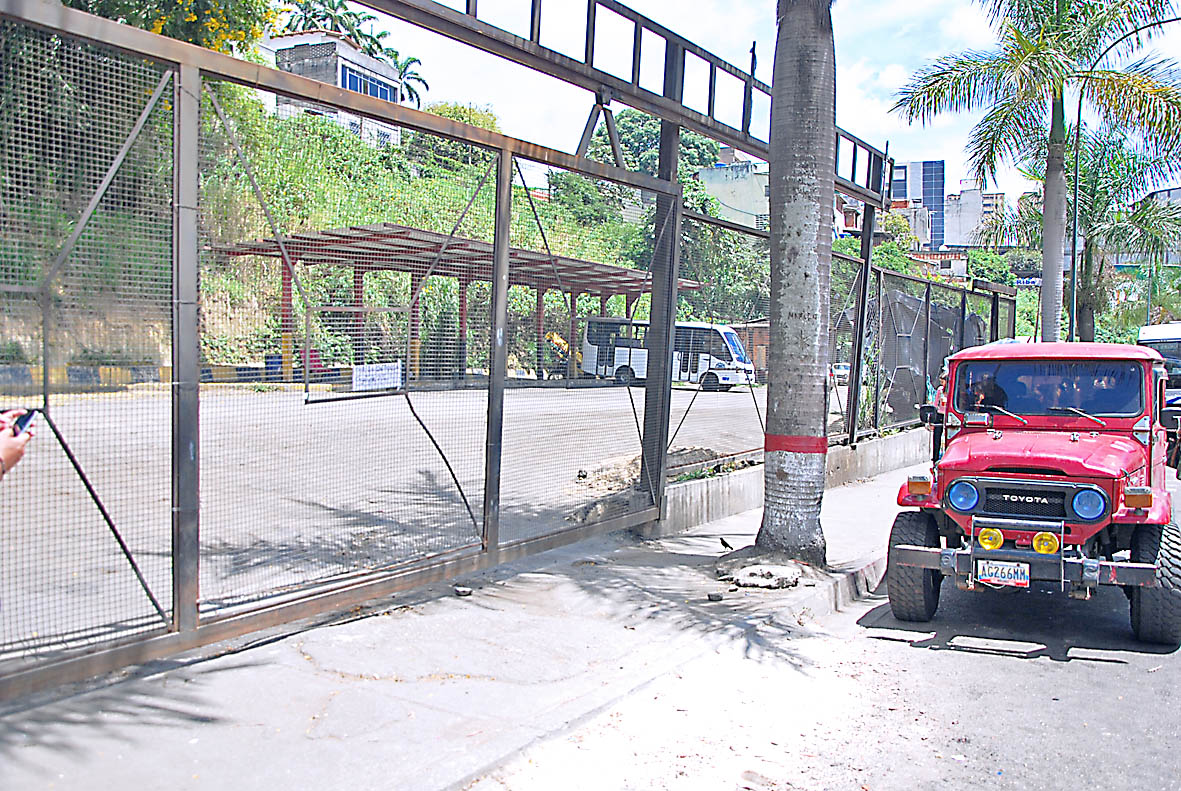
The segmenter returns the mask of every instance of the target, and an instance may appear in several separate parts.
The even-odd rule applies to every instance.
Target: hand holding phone
[[[31,428],[36,410],[11,410],[0,415],[0,477],[5,476],[24,456],[26,447],[32,436]]]
[[[19,436],[23,433],[31,429],[34,424],[34,420],[37,410],[35,409],[29,409],[15,419],[12,425],[14,437]]]

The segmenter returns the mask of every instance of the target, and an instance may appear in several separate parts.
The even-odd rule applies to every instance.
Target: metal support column
[[[198,146],[201,75],[196,67],[181,65],[174,86],[174,151],[172,329],[172,576],[173,630],[192,633],[198,626],[199,573],[199,361]]]
[[[407,383],[419,380],[421,376],[420,366],[421,354],[421,300],[413,299],[410,308],[410,313],[408,325],[409,335],[409,354]],[[420,293],[423,286],[424,275],[411,272],[411,295],[416,295]]]
[[[990,331],[990,342],[994,342],[998,340],[1000,336],[999,317],[999,293],[993,292],[991,298]]]
[[[677,301],[680,229],[682,208],[681,196],[662,194],[657,196],[654,227],[655,243],[651,267],[652,292],[648,338],[649,357],[646,378],[640,489],[650,493],[656,507],[661,507],[666,479],[666,448],[668,441],[672,394],[671,386],[673,346]],[[681,128],[677,123],[661,120],[657,178],[676,184]],[[666,51],[664,95],[679,101],[683,82],[684,52],[670,42]]]
[[[364,280],[365,270],[357,266],[353,266],[353,306],[356,310],[354,317],[354,324],[353,328],[354,364],[360,365],[365,363],[366,347],[364,335],[365,321],[365,316],[363,312],[364,302]]]
[[[544,355],[544,346],[545,342],[544,331],[544,297],[547,289],[540,285],[536,287],[535,326],[536,356],[536,377],[539,381],[545,378]]]
[[[459,369],[459,379],[466,379],[468,365],[467,350],[468,328],[468,289],[469,281],[461,276],[458,280],[459,317],[458,322],[458,345],[457,354]]]
[[[580,371],[577,356],[578,352],[581,347],[578,337],[578,300],[580,292],[572,290],[569,294],[570,314],[570,320],[567,353],[567,384],[580,376]]]
[[[880,269],[874,272],[876,285],[875,290],[877,305],[877,322],[876,326],[878,347],[878,353],[876,357],[873,374],[874,380],[873,428],[880,431],[881,425],[881,417],[880,412],[882,379],[884,370],[882,362],[884,355],[883,342],[884,314],[882,297],[883,293],[883,273]]]
[[[932,376],[932,368],[930,356],[931,348],[930,342],[931,338],[931,306],[932,292],[931,285],[928,281],[925,288],[923,315],[924,334],[923,339],[923,367],[925,379],[928,383],[938,381],[938,369]],[[937,368],[941,369],[942,361]]]
[[[964,349],[966,341],[966,321],[968,313],[967,292],[962,290],[961,295],[961,303],[958,330],[957,351]]]
[[[857,283],[856,316],[853,337],[852,357],[849,378],[847,402],[846,426],[848,433],[848,442],[851,446],[856,444],[857,438],[865,336],[868,310],[869,283],[872,271],[870,262],[872,251],[872,241],[875,225],[875,207],[867,202],[864,212],[860,249],[862,264]]]
[[[490,357],[487,426],[485,457],[485,484],[483,518],[484,523],[483,542],[485,551],[495,556],[499,551],[499,515],[504,396],[507,358],[507,294],[508,290],[511,213],[511,191],[513,179],[513,150],[505,147],[499,154],[496,188],[493,273],[491,278]]]

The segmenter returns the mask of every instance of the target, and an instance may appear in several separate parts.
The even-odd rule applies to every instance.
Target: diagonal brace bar
[[[73,231],[62,246],[50,267],[39,285],[39,291],[47,293],[51,282],[65,264],[66,260],[73,250],[118,172],[159,100],[173,77],[173,71],[169,70],[163,74],[157,86],[94,193],[79,219]]]

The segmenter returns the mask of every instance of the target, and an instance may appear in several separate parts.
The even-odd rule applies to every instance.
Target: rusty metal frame
[[[466,4],[466,12],[457,11],[432,0],[357,0],[360,4],[590,91],[599,97],[605,93],[626,105],[700,133],[765,160],[769,157],[769,143],[750,133],[755,93],[771,96],[771,87],[749,72],[735,66],[616,0],[588,0],[583,59],[579,60],[540,45],[541,0],[531,2],[530,38],[526,39],[480,20],[475,0]],[[880,208],[888,208],[890,184],[882,178],[890,170],[887,153],[838,127],[834,143],[836,150],[834,181],[837,190]],[[633,23],[630,79],[624,79],[594,67],[595,23],[599,7]],[[665,41],[666,60],[679,60],[676,86],[665,85],[663,96],[640,86],[641,40],[645,31]],[[715,111],[716,80],[720,70],[745,84],[741,129],[717,120]],[[708,113],[701,113],[683,104],[685,54],[697,56],[709,66]],[[842,170],[841,148],[851,149],[847,172]],[[864,155],[865,177],[858,177],[858,159]]]

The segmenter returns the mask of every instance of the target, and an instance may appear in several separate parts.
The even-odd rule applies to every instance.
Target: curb
[[[837,612],[874,591],[883,580],[886,568],[886,557],[884,553],[859,560],[825,572],[827,579],[814,586],[811,593],[787,609],[799,619],[809,615],[813,618],[823,617]]]

